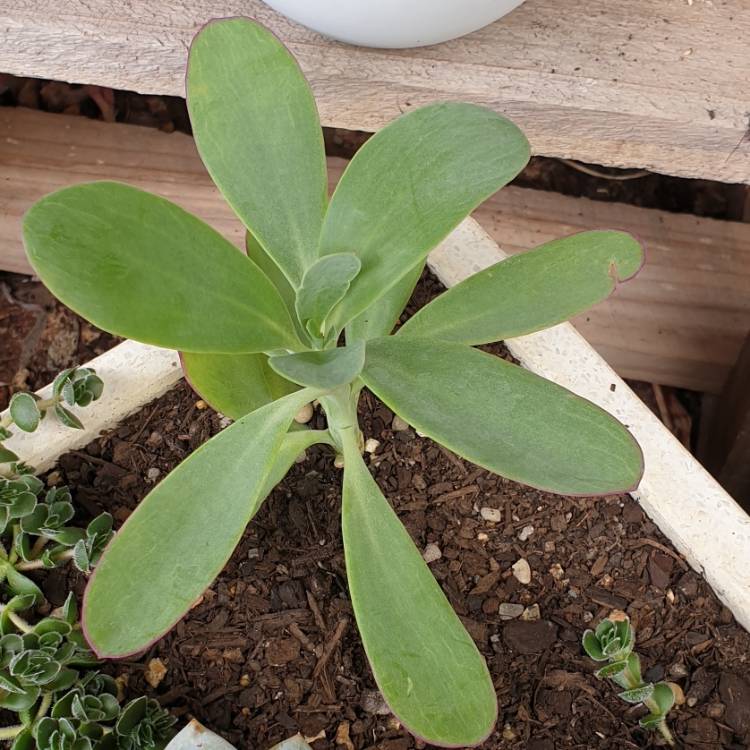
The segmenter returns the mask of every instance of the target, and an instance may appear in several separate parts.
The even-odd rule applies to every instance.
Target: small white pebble
[[[564,576],[564,570],[559,563],[555,563],[550,567],[549,572],[555,580],[561,580]]]
[[[593,620],[594,616],[592,613],[588,611],[584,611],[582,617],[584,622],[587,623],[591,622]]]
[[[489,541],[489,537],[486,533],[482,532],[481,532],[477,534],[477,540],[483,543]]]
[[[502,519],[502,512],[498,509],[493,508],[489,507],[482,507],[480,510],[480,514],[482,518],[486,521],[494,523],[499,523]]]
[[[294,417],[295,422],[301,424],[305,424],[309,422],[312,418],[313,414],[313,407],[311,403],[309,403],[304,405]]]
[[[380,441],[376,439],[372,438],[368,438],[365,443],[364,451],[369,454],[374,454],[378,449],[380,445]]]
[[[232,419],[223,415],[221,415],[219,422],[220,429],[224,429],[231,425],[234,421]]]
[[[530,622],[537,621],[541,618],[540,608],[538,604],[534,604],[524,610],[521,616],[521,620]]]
[[[521,531],[518,535],[519,541],[525,542],[534,532],[534,525],[526,525]]]
[[[530,566],[527,560],[522,558],[512,565],[513,576],[522,584],[527,586],[531,581],[531,571]]]
[[[146,477],[147,481],[151,483],[155,482],[157,478],[161,475],[161,470],[155,467],[150,467],[146,473]]]
[[[339,454],[337,454],[334,461],[334,467],[338,469],[343,469],[344,467],[344,459],[343,455]]]
[[[403,419],[399,415],[394,415],[391,426],[393,431],[399,432],[400,431],[405,431],[409,429],[409,424]]]
[[[498,613],[500,618],[504,620],[510,620],[518,618],[524,611],[524,605],[515,603],[505,602],[499,605]]]
[[[429,564],[438,560],[442,558],[442,553],[439,547],[435,543],[431,543],[426,546],[422,556],[425,562]]]

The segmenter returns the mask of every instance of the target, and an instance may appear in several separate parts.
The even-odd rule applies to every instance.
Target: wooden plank
[[[748,335],[735,365],[720,396],[712,405],[712,413],[699,442],[701,460],[731,495],[750,513],[750,415],[750,335]]]
[[[560,7],[560,0],[528,0],[517,10],[486,29],[442,45],[403,51],[356,48],[332,42],[288,21],[257,0],[178,0],[160,4],[147,0],[0,0],[0,71],[161,94],[184,95],[184,69],[189,40],[200,26],[213,17],[243,15],[256,18],[274,30],[296,55],[312,83],[325,125],[374,131],[408,108],[438,100],[463,99],[486,105],[515,119],[527,131],[536,154],[573,158],[605,165],[647,168],[662,173],[735,182],[750,182],[750,147],[746,65],[750,35],[750,4],[745,0],[697,1],[673,0],[589,0]]]
[[[577,327],[623,376],[718,393],[736,359],[750,325],[750,225],[699,218],[524,189],[505,188],[475,214],[495,240],[509,252],[519,252],[556,237],[595,227],[618,227],[634,232],[644,240],[648,249],[647,265],[638,278],[620,287],[613,298],[575,321]],[[50,190],[80,181],[106,178],[123,180],[168,197],[213,225],[240,247],[243,229],[210,181],[189,137],[131,125],[113,124],[22,109],[0,108],[0,235],[0,267],[28,272],[20,241],[20,218],[31,203]],[[345,162],[331,158],[328,166],[332,182],[337,181]]]

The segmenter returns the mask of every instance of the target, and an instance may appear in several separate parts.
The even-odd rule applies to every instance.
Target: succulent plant
[[[628,617],[624,615],[604,620],[593,630],[587,630],[583,636],[583,647],[589,657],[596,662],[608,662],[594,674],[601,679],[610,679],[623,689],[618,695],[623,700],[632,704],[643,704],[651,712],[639,721],[642,727],[657,729],[671,746],[675,743],[666,723],[666,715],[675,703],[675,695],[669,684],[665,682],[652,683],[642,680],[640,658],[634,650],[635,642],[635,631]]]

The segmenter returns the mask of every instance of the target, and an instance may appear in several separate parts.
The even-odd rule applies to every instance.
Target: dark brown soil
[[[360,414],[364,433],[382,442],[369,461],[373,474],[421,549],[436,544],[442,555],[431,568],[488,660],[500,703],[500,719],[486,748],[635,748],[657,744],[656,738],[637,729],[639,712],[618,700],[610,684],[598,682],[579,645],[583,629],[615,609],[626,610],[636,626],[648,679],[671,679],[682,687],[688,702],[670,715],[670,723],[683,747],[745,749],[750,739],[750,685],[746,680],[750,638],[629,497],[574,499],[544,494],[506,481],[459,459],[411,430],[393,432],[391,412],[366,393]],[[110,664],[113,673],[128,675],[130,694],[151,693],[179,715],[193,715],[241,747],[266,747],[297,731],[316,739],[314,750],[337,747],[407,750],[418,745],[388,712],[374,686],[351,615],[339,528],[340,475],[326,449],[313,449],[272,494],[248,529],[225,571],[182,623],[138,661]],[[188,453],[220,429],[223,421],[183,384],[83,450],[64,456],[48,480],[71,485],[83,518],[108,509],[120,523],[151,488]],[[9,294],[42,306],[44,320],[33,342],[16,334],[26,358],[25,382],[36,387],[56,369],[109,345],[111,341],[43,296],[38,284],[7,278]],[[61,603],[70,584],[80,593],[84,580],[60,570],[43,577],[44,591],[53,604]],[[539,606],[539,621],[501,620],[500,603]],[[64,338],[68,330],[67,354],[51,361],[44,347],[51,333]],[[168,671],[156,689],[145,682],[150,660],[160,658]],[[521,585],[510,571],[518,558],[527,559],[534,574],[531,585]],[[418,306],[439,287],[427,277],[415,297]],[[342,637],[316,679],[316,664],[338,633]],[[0,301],[0,321],[19,314],[19,305]],[[23,359],[3,350],[6,373]],[[499,522],[483,521],[482,507],[500,511]]]

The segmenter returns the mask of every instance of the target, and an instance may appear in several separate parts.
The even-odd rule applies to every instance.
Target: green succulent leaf
[[[622,649],[622,644],[618,636],[609,640],[604,647],[603,651],[606,657],[611,657],[615,654],[619,653]]]
[[[496,720],[497,706],[494,688],[484,660],[426,565],[411,539],[369,473],[356,447],[345,443],[342,521],[347,574],[352,603],[360,634],[377,683],[388,705],[407,728],[431,744],[461,747],[480,743],[490,734]]]
[[[20,596],[33,596],[35,602],[40,603],[44,601],[44,596],[41,590],[33,581],[11,566],[6,569],[7,583],[13,594]]]
[[[9,413],[18,428],[26,432],[34,432],[37,428],[41,418],[41,414],[37,405],[37,399],[29,393],[22,392],[14,394],[11,398],[9,406]]]
[[[305,271],[316,260],[318,239],[327,201],[327,175],[321,127],[312,93],[294,58],[278,39],[268,30],[248,19],[236,18],[208,23],[195,38],[190,51],[187,76],[187,102],[197,148],[212,178],[236,213],[296,289]]]
[[[618,694],[621,699],[632,704],[638,704],[647,700],[651,697],[654,690],[654,685],[649,683],[636,688],[623,691]]]
[[[19,712],[28,710],[36,703],[41,693],[41,688],[37,686],[27,686],[20,693],[11,692],[0,699],[0,707],[10,711]]]
[[[593,631],[588,630],[584,633],[582,641],[584,649],[590,658],[596,661],[606,661],[607,658],[604,654],[598,639]]]
[[[15,737],[11,746],[11,750],[37,750],[34,738],[30,729],[25,729]]]
[[[78,606],[75,597],[71,591],[66,599],[61,609],[60,614],[62,620],[72,626],[72,625],[76,623],[78,619]]]
[[[148,750],[162,746],[164,741],[172,735],[172,728],[176,720],[165,710],[161,708],[157,701],[143,696],[132,701],[124,707],[115,727],[115,733],[117,737],[117,745],[120,750]]]
[[[361,265],[359,258],[351,253],[339,253],[322,257],[307,269],[297,292],[296,309],[298,319],[307,327],[311,334],[318,338],[324,337],[327,332],[326,323],[329,315],[336,305],[343,299],[350,287],[351,283],[360,271]]]
[[[297,386],[277,374],[268,364],[268,357],[262,353],[228,355],[216,354],[199,354],[182,352],[180,356],[183,370],[189,383],[200,396],[216,410],[230,418],[236,420],[260,407],[297,390]]]
[[[100,657],[116,657],[138,652],[147,646],[175,624],[210,584],[223,567],[260,504],[280,446],[294,416],[302,406],[319,396],[316,391],[302,390],[243,417],[196,450],[146,497],[108,546],[89,582],[83,609],[83,623],[88,641]]]
[[[295,290],[279,267],[250,232],[246,230],[245,239],[245,248],[247,256],[262,270],[277,290],[282,298],[292,319],[296,322],[296,313],[295,308],[296,294]],[[298,325],[298,333],[302,328]]]
[[[9,449],[1,445],[0,446],[0,463],[9,463],[19,461],[19,456]]]
[[[365,143],[348,165],[335,191],[325,218],[320,241],[320,256],[354,251],[362,263],[361,271],[352,282],[350,292],[330,317],[332,326],[338,329],[361,313],[413,270],[420,261],[483,201],[512,179],[528,163],[529,146],[521,131],[507,120],[488,109],[465,103],[438,103],[409,112],[379,131]]]
[[[509,478],[541,489],[571,495],[597,495],[625,491],[637,485],[642,473],[642,453],[627,429],[602,409],[547,380],[503,360],[464,345],[397,336],[373,340],[367,343],[366,363],[360,378],[380,399],[415,428],[472,462]]]
[[[650,714],[643,718],[639,720],[639,724],[642,728],[649,729],[656,729],[664,722],[665,718],[663,714],[650,713]]]
[[[60,404],[56,404],[54,408],[55,415],[64,426],[75,429],[83,429],[84,427],[82,423],[73,413],[66,409]]]
[[[643,262],[643,251],[637,240],[625,232],[611,231],[590,231],[552,241],[533,250],[513,256],[475,274],[444,293],[416,313],[400,330],[400,334],[427,337],[473,345],[484,344],[541,330],[569,319],[609,296],[620,281],[625,281],[637,273]]]
[[[320,351],[311,351],[273,357],[269,360],[270,367],[281,376],[300,385],[330,390],[353,381],[362,370],[365,360],[365,346],[363,341],[356,341],[346,346]]]
[[[366,309],[347,324],[346,329],[346,335],[347,341],[366,340],[385,336],[390,334],[409,300],[424,269],[425,261],[420,261],[414,268]]]
[[[601,679],[612,678],[624,672],[628,665],[627,661],[624,660],[611,663],[600,669],[595,672],[596,676]]]
[[[24,217],[24,240],[31,265],[51,291],[69,307],[107,331],[149,343],[175,349],[232,353],[259,351],[298,344],[291,319],[276,289],[257,266],[214,230],[170,201],[126,185],[113,182],[96,182],[69,187],[40,199]]]
[[[662,715],[666,715],[675,704],[675,695],[670,685],[664,682],[658,682],[654,687],[651,699],[657,704]]]

